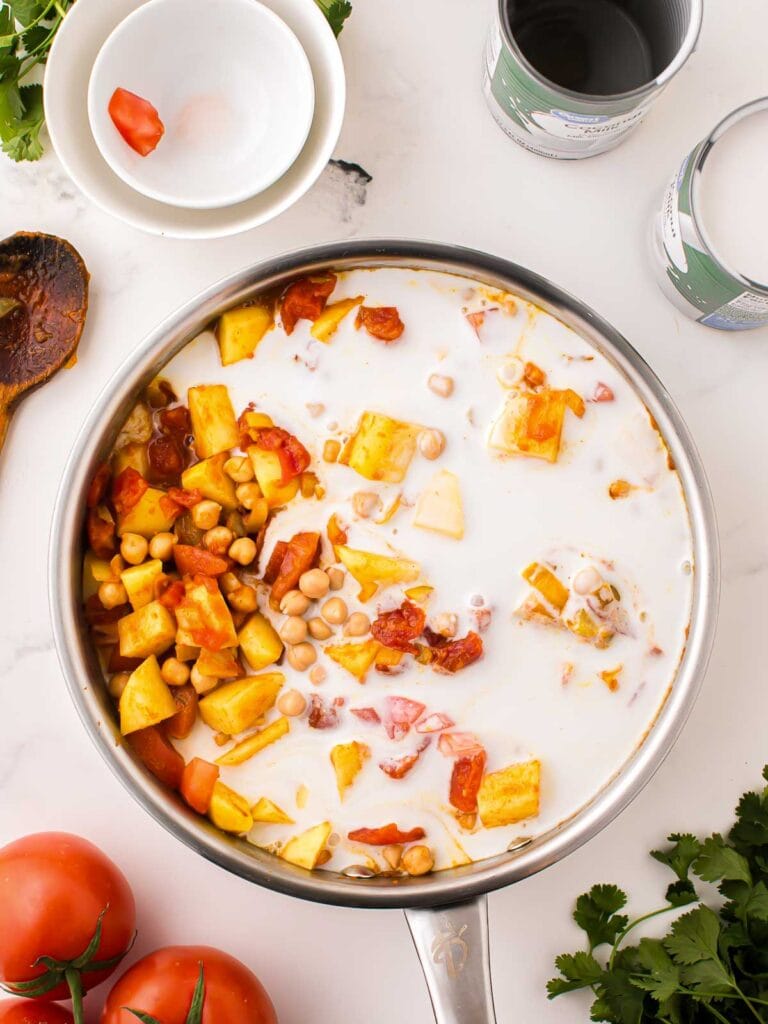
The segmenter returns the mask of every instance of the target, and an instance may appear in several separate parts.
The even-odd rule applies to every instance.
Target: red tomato
[[[7,986],[32,980],[45,974],[45,966],[34,966],[39,957],[46,956],[59,961],[72,961],[83,953],[95,935],[101,914],[101,938],[91,962],[105,961],[123,955],[131,944],[135,929],[135,903],[129,884],[116,865],[92,844],[76,836],[63,833],[50,832],[31,835],[9,844],[0,850],[0,981]],[[96,986],[113,972],[117,964],[97,971],[89,971],[87,963],[80,972],[83,991]],[[67,998],[68,986],[63,981],[44,995],[46,999]]]
[[[155,149],[163,136],[165,129],[157,111],[153,105],[146,100],[122,88],[117,88],[111,97],[108,108],[110,116],[118,131],[129,146],[142,156],[146,156]]]
[[[23,999],[25,1000],[5,1000],[0,1002],[0,1024],[73,1024],[73,1016],[69,1011],[55,1003]]]
[[[214,948],[203,946],[176,946],[159,949],[133,965],[118,981],[109,994],[101,1016],[101,1024],[136,1024],[136,1018],[126,1007],[141,1011],[163,1024],[185,1024],[202,964],[204,972],[205,992],[201,1024],[277,1024],[277,1018],[269,996],[255,975],[236,959]]]

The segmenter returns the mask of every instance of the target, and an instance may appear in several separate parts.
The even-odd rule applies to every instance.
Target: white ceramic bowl
[[[93,135],[103,157],[118,176],[144,195],[174,205],[202,209],[234,205],[268,188],[290,168],[307,140],[314,111],[314,86],[309,62],[294,32],[271,10],[256,0],[150,0],[123,20],[105,41],[93,66],[88,93],[88,112]],[[131,148],[119,133],[107,110],[115,89],[123,88],[149,101],[157,109],[166,130],[156,150],[144,157]]]
[[[312,0],[268,0],[269,7],[290,27],[302,45],[311,66],[315,89],[315,111],[308,138],[296,161],[278,181],[261,193],[233,206],[202,210],[173,206],[143,196],[117,176],[102,157],[92,135],[87,110],[87,96],[91,69],[103,44],[115,27],[144,3],[139,0],[78,0],[68,13],[57,34],[47,65],[45,80],[45,112],[51,142],[66,172],[89,199],[113,216],[150,233],[181,238],[214,238],[240,233],[269,221],[295,203],[314,183],[330,159],[341,129],[346,94],[343,64],[338,44],[323,14]]]

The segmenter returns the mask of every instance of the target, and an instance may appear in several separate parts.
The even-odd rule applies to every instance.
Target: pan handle
[[[491,980],[488,929],[487,897],[483,895],[471,901],[444,907],[405,910],[405,914],[427,983],[437,1024],[496,1024]]]

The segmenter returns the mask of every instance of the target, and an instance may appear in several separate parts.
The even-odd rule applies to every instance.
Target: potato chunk
[[[168,532],[173,528],[174,516],[162,508],[161,499],[165,498],[165,492],[159,489],[149,487],[135,505],[123,516],[119,517],[117,527],[118,536],[128,533],[136,533],[150,540],[157,532]]]
[[[478,794],[478,808],[481,821],[486,828],[513,824],[527,818],[537,816],[539,812],[541,764],[537,759],[526,762],[515,764],[499,771],[487,774],[483,778]]]
[[[236,834],[243,834],[249,832],[253,825],[253,820],[248,801],[238,793],[217,779],[215,784],[208,814],[211,821],[219,828],[224,831]]]
[[[263,305],[250,305],[227,311],[220,317],[216,331],[220,352],[222,366],[230,365],[243,359],[252,357],[258,345],[266,334],[274,325],[274,316],[271,309]]]
[[[154,597],[154,586],[155,582],[163,572],[163,562],[157,558],[134,566],[129,567],[119,575],[125,588],[132,607],[136,610],[150,603]]]
[[[216,764],[223,766],[234,766],[242,764],[273,743],[285,736],[290,730],[289,718],[281,717],[253,735],[249,736],[217,759]]]
[[[254,822],[277,824],[295,824],[294,820],[284,811],[272,801],[267,798],[261,797],[251,809],[251,812]]]
[[[241,733],[252,726],[274,705],[285,678],[282,673],[266,673],[259,676],[250,676],[224,684],[200,701],[199,708],[200,716],[207,725],[215,731],[229,736]]]
[[[321,853],[324,849],[332,828],[331,823],[326,821],[319,824],[296,836],[289,841],[280,853],[281,858],[293,864],[310,870],[314,868]]]
[[[443,534],[456,539],[462,539],[464,535],[464,513],[459,478],[453,473],[447,470],[440,470],[434,476],[418,500],[414,522],[415,526]]]
[[[396,483],[404,479],[416,449],[417,439],[421,428],[417,425],[396,420],[380,413],[364,412],[355,432],[345,446],[338,460],[342,464],[348,465],[366,479]]]
[[[152,601],[132,613],[118,620],[118,630],[120,654],[124,657],[133,658],[145,658],[163,653],[174,642],[176,635],[176,624],[173,614],[158,601]]]
[[[145,479],[149,478],[150,468],[147,443],[131,442],[116,450],[112,457],[112,472],[116,478],[125,468],[133,468]]]
[[[374,663],[381,648],[380,644],[375,640],[371,639],[366,641],[325,646],[324,650],[326,655],[362,682],[368,671]]]
[[[365,602],[375,595],[379,588],[401,583],[415,581],[421,572],[418,564],[405,558],[395,558],[351,548],[345,545],[337,545],[335,549],[336,555],[356,581],[361,585],[359,600]]]
[[[83,593],[83,600],[87,600],[91,596],[97,592],[101,583],[112,580],[114,575],[108,561],[101,559],[92,551],[88,550],[85,554],[83,562],[82,587]]]
[[[324,343],[328,343],[347,314],[364,300],[363,296],[343,299],[327,306],[314,322],[310,331],[312,337]]]
[[[188,402],[195,441],[195,450],[200,458],[206,458],[238,446],[239,436],[236,419],[227,388],[223,385],[201,385],[188,389]]]
[[[566,410],[571,409],[579,418],[584,415],[585,408],[583,400],[573,390],[545,390],[534,393],[521,392],[511,395],[491,429],[488,446],[505,454],[530,456],[554,463],[558,459]]]
[[[535,561],[522,571],[522,576],[528,583],[544,597],[547,602],[559,612],[562,612],[569,598],[569,591],[551,570]]]
[[[224,465],[228,458],[228,452],[222,452],[218,454],[202,460],[189,467],[182,473],[181,482],[184,488],[190,490],[196,489],[200,491],[204,498],[215,501],[228,511],[234,511],[238,506],[235,483],[224,471]]]
[[[150,656],[131,673],[119,701],[120,728],[123,736],[154,725],[175,715],[178,709],[170,690],[161,677],[160,669],[156,657]]]
[[[366,744],[356,741],[352,741],[348,743],[335,745],[330,752],[330,758],[336,774],[338,792],[341,799],[343,799],[345,792],[352,784],[363,767],[365,762],[370,756],[370,749]]]
[[[254,671],[258,671],[278,661],[283,651],[283,645],[276,631],[268,619],[261,612],[254,612],[242,627],[237,638],[243,654],[249,665]]]
[[[254,445],[248,447],[247,453],[251,460],[255,477],[264,497],[272,509],[289,503],[298,493],[300,482],[298,476],[287,483],[283,483],[283,468],[279,457],[276,452],[262,449]]]
[[[211,584],[189,584],[185,596],[176,609],[176,616],[178,625],[175,642],[181,646],[202,647],[215,651],[237,646],[237,636],[229,607],[216,586]]]

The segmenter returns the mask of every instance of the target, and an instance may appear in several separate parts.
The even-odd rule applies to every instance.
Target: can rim
[[[740,106],[722,119],[698,147],[699,151],[694,163],[691,190],[691,214],[695,228],[706,248],[709,256],[722,269],[747,288],[757,292],[768,297],[768,284],[755,281],[734,268],[720,256],[718,249],[713,243],[700,213],[700,204],[703,172],[707,161],[715,146],[731,128],[753,114],[768,110],[768,95]]]
[[[526,58],[513,36],[507,15],[507,0],[498,0],[498,19],[504,42],[527,72],[540,84],[566,97],[588,105],[598,106],[609,102],[642,97],[653,93],[664,87],[680,70],[694,51],[702,29],[704,0],[691,0],[692,6],[691,15],[685,37],[674,58],[662,71],[646,84],[625,92],[599,95],[579,92],[561,86],[541,74]]]

